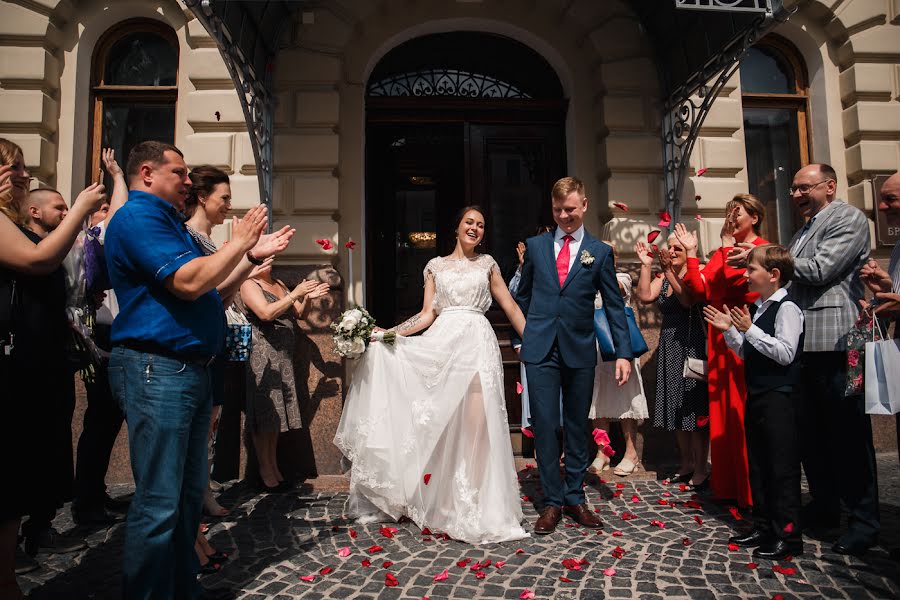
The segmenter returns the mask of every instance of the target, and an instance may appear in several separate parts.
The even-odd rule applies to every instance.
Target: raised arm
[[[682,280],[683,284],[690,292],[694,298],[703,299],[709,299],[709,289],[707,284],[709,272],[705,274],[701,274],[699,267],[699,259],[697,255],[698,243],[697,237],[695,232],[688,231],[684,224],[678,223],[675,227],[675,233],[677,238],[684,248],[687,258],[687,268],[685,276]]]
[[[55,230],[37,244],[28,239],[14,223],[4,216],[0,215],[0,238],[3,242],[0,246],[0,265],[25,274],[40,275],[48,274],[58,268],[69,252],[87,216],[98,208],[106,200],[105,189],[102,184],[91,184],[76,198],[67,216]],[[0,185],[8,178],[9,167],[0,167]]]
[[[285,226],[278,231],[268,234],[261,235],[259,240],[250,252],[255,258],[261,260],[265,260],[285,250],[296,230],[289,226]],[[247,259],[246,254],[225,280],[216,288],[223,300],[225,306],[229,305],[245,280],[250,276],[256,266]]]
[[[233,236],[231,242],[210,256],[194,258],[180,267],[164,281],[166,288],[173,294],[181,299],[194,301],[223,283],[241,261],[245,259],[246,252],[254,247],[267,223],[266,209],[263,204],[250,209],[243,219],[233,218]]]
[[[311,303],[310,301],[319,298],[328,294],[330,290],[330,284],[322,282],[324,283],[319,283],[299,300],[293,303],[293,307],[297,318],[301,319],[305,318]]]
[[[519,337],[523,336],[525,324],[525,318],[519,306],[513,299],[496,265],[490,270],[490,286],[492,295],[506,315]]]
[[[640,241],[633,247],[639,259],[641,264],[639,277],[636,292],[638,300],[645,304],[650,304],[656,301],[660,294],[662,287],[662,280],[658,278],[654,278],[652,270],[653,258],[650,252],[650,248],[644,242]]]
[[[109,209],[105,221],[107,224],[118,209],[125,204],[128,198],[128,188],[126,179],[123,171],[115,159],[115,151],[110,148],[102,150],[102,162],[107,172],[113,180],[113,189],[109,198]]]
[[[404,336],[412,335],[428,328],[434,321],[436,317],[433,308],[433,303],[435,295],[435,285],[433,272],[427,271],[425,277],[423,304],[421,311],[395,327],[391,328],[397,335]]]

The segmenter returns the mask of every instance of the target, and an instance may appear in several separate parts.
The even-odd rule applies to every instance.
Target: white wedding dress
[[[491,304],[490,279],[492,272],[499,276],[498,266],[488,254],[470,260],[439,257],[428,262],[424,275],[435,279],[434,311],[439,315],[429,329],[420,336],[398,337],[395,344],[371,343],[355,371],[334,442],[350,461],[350,508],[360,520],[397,519],[406,515],[421,527],[444,533],[455,539],[475,544],[513,540],[529,536],[520,525],[523,517],[504,398],[502,364],[496,335],[484,314]]]

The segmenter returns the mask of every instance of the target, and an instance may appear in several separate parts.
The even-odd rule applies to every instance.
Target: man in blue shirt
[[[109,364],[110,387],[126,415],[132,468],[136,488],[126,524],[124,555],[124,596],[130,599],[195,598],[201,590],[195,578],[199,565],[193,548],[199,525],[207,468],[207,430],[211,412],[210,361],[223,347],[225,316],[217,288],[244,259],[260,262],[251,252],[268,222],[263,204],[250,210],[242,221],[235,221],[231,241],[216,253],[205,257],[184,226],[181,213],[191,181],[181,152],[172,145],[151,141],[138,144],[129,155],[126,171],[130,189],[128,202],[111,219],[106,233],[105,250],[110,278],[121,308],[110,333],[113,349]]]

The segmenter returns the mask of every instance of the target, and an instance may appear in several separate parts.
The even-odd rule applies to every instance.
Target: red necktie
[[[571,235],[566,235],[562,238],[563,244],[557,257],[556,262],[560,286],[562,287],[567,277],[569,271],[570,253],[569,245],[573,238]]]

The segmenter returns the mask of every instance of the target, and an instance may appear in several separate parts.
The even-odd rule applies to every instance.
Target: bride
[[[419,526],[446,533],[454,539],[476,544],[513,540],[528,536],[519,523],[523,518],[505,405],[502,364],[497,339],[485,315],[494,297],[520,336],[525,326],[524,316],[510,295],[494,258],[475,252],[484,235],[484,216],[479,206],[464,207],[457,222],[455,250],[448,256],[433,258],[424,269],[425,288],[422,311],[393,329],[398,336],[394,345],[372,342],[356,368],[334,442],[350,461],[350,510],[363,521],[410,518]],[[421,336],[407,337],[427,329]]]

